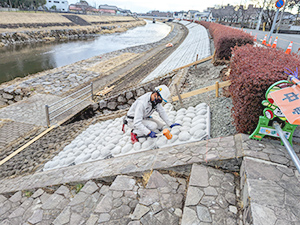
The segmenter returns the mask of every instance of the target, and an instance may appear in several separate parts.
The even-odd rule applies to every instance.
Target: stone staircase
[[[74,15],[62,15],[77,25],[84,26],[92,25],[90,23],[78,16]]]
[[[216,169],[202,165],[194,164],[191,171],[190,177],[171,171],[164,171],[160,172],[155,170],[151,173],[145,173],[143,178],[139,177],[120,175],[116,177],[112,183],[108,183],[89,180],[77,194],[76,189],[81,184],[73,185],[62,185],[55,187],[40,188],[33,191],[21,191],[11,194],[0,195],[0,224],[51,224],[55,225],[68,224],[147,224],[151,225],[156,224],[201,224],[201,222],[211,224],[236,224],[238,219],[237,215],[234,174],[226,173]]]

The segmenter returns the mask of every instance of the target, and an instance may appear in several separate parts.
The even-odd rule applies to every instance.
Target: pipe
[[[275,128],[286,148],[290,156],[296,167],[300,174],[300,161],[298,157],[290,144],[284,135],[282,130],[278,122],[274,121],[273,125]]]

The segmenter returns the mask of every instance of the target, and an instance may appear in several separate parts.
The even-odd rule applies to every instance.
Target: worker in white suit
[[[124,119],[123,130],[124,132],[124,125],[126,124],[132,129],[131,134],[131,140],[133,144],[138,141],[138,137],[146,137],[148,136],[152,138],[156,138],[156,132],[161,131],[164,125],[163,123],[159,121],[152,118],[151,116],[154,111],[157,111],[159,115],[165,123],[168,126],[172,128],[174,126],[181,125],[176,123],[172,124],[169,119],[162,105],[161,106],[162,101],[167,102],[170,96],[170,92],[169,88],[165,85],[157,86],[153,92],[149,92],[141,96],[133,103]]]

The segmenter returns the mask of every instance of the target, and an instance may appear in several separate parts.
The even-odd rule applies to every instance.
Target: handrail
[[[93,83],[91,83],[91,84],[75,92],[70,95],[59,100],[50,105],[45,105],[47,127],[50,127],[51,121],[53,120],[64,113],[78,105],[87,99],[91,97],[93,101]],[[70,101],[67,102],[51,111],[50,112],[50,107],[52,107],[75,95],[76,94],[77,94],[88,88],[89,86],[90,88],[91,89],[81,94],[75,98],[71,98]],[[64,110],[56,115],[50,118],[50,115],[68,105],[79,99],[85,95],[89,93],[89,92],[92,93],[80,101]]]

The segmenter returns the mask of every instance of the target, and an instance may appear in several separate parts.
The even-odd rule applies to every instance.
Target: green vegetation
[[[5,7],[15,8],[24,9],[36,9],[40,6],[42,6],[46,4],[46,0],[0,0],[0,6]]]

